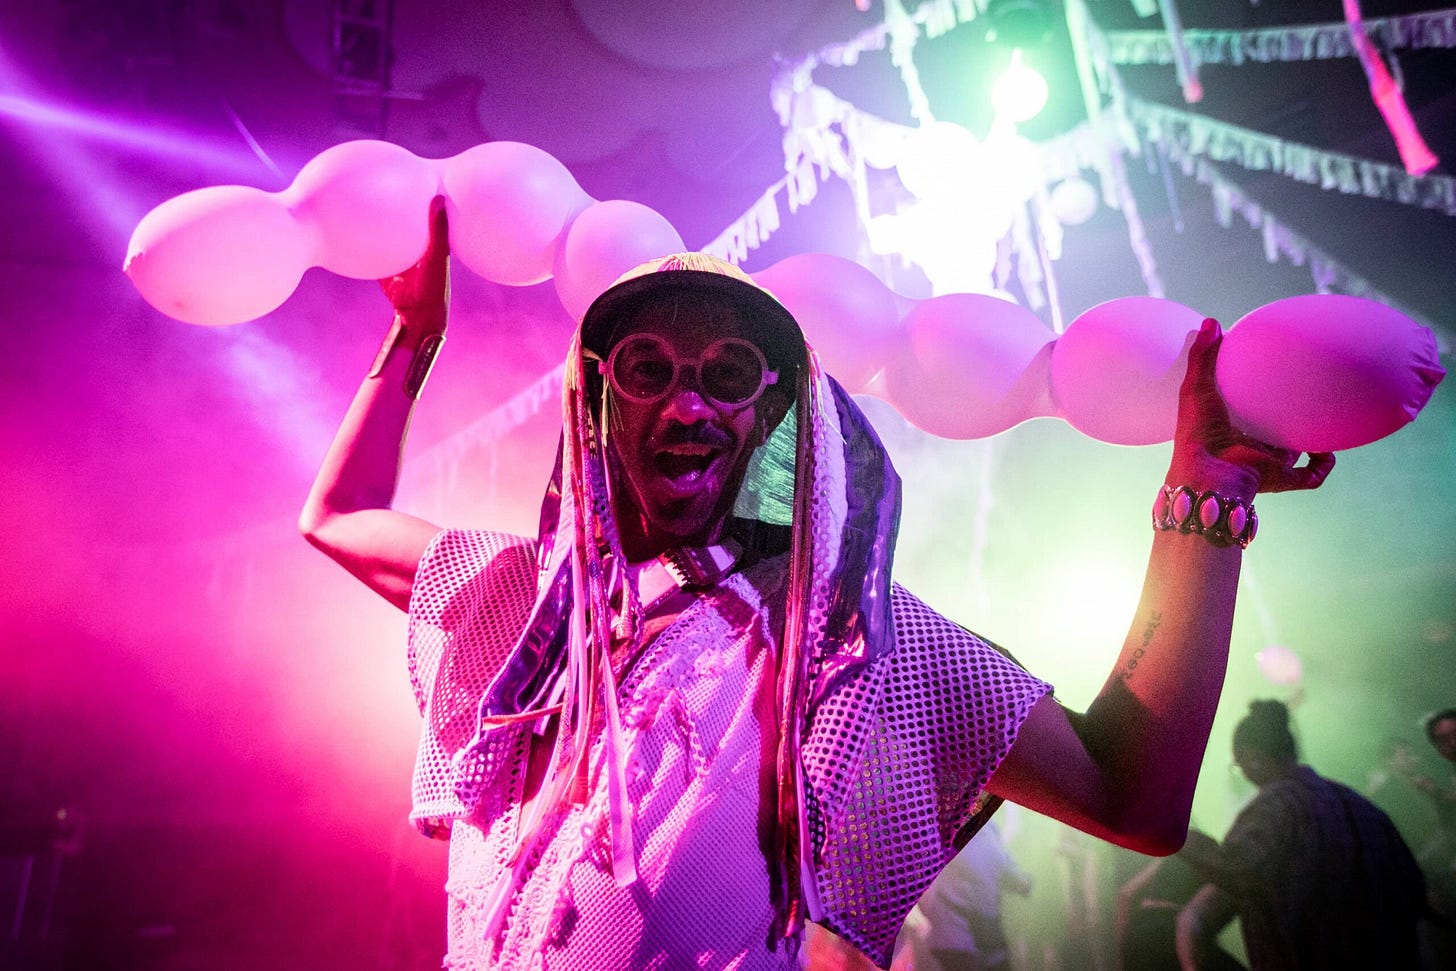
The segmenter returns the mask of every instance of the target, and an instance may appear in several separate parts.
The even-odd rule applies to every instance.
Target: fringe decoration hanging
[[[1358,56],[1347,22],[1245,30],[1183,30],[1183,40],[1192,63],[1239,66],[1248,63],[1299,62],[1353,57]],[[1392,17],[1364,20],[1364,34],[1379,50],[1456,48],[1456,8]],[[1132,66],[1173,64],[1177,54],[1166,32],[1154,30],[1105,31],[1108,55],[1112,64]]]
[[[1442,175],[1413,176],[1396,166],[1324,150],[1129,96],[1126,100],[1126,114],[1151,142],[1170,147],[1176,145],[1180,153],[1206,157],[1213,161],[1232,163],[1252,171],[1268,171],[1325,189],[1440,211],[1447,215],[1456,215],[1456,179]]]

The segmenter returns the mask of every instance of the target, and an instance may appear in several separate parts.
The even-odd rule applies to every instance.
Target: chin
[[[673,541],[674,545],[696,545],[706,541],[706,537],[710,536],[716,523],[712,518],[694,516],[663,518],[650,524],[655,533]]]
[[[726,519],[726,515],[717,511],[718,501],[696,497],[679,506],[665,508],[660,506],[656,515],[648,517],[648,526],[652,532],[670,539],[677,545],[702,543],[712,536]]]

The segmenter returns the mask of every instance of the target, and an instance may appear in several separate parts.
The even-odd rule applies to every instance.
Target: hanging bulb
[[[995,81],[991,94],[992,104],[998,117],[1015,123],[1021,123],[1029,120],[1041,112],[1048,100],[1049,90],[1046,80],[1039,72],[1023,62],[1021,49],[1013,49],[1011,65]]]

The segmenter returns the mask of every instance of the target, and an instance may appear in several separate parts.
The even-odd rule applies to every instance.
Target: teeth
[[[661,473],[669,478],[683,482],[693,482],[704,473],[711,464],[711,456],[709,452],[667,450],[658,454],[657,466]]]

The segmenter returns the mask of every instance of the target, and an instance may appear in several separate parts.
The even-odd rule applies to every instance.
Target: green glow
[[[1023,62],[1021,49],[1015,49],[1010,66],[994,82],[991,95],[991,101],[998,117],[1016,123],[1022,123],[1035,117],[1045,108],[1049,95],[1049,88],[1046,80],[1038,71]]]

